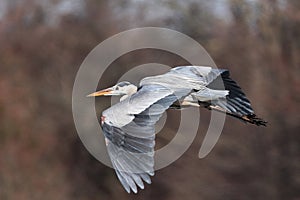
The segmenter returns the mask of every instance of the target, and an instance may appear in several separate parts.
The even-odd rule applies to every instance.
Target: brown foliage
[[[272,0],[257,2],[250,4],[246,1],[228,1],[232,19],[228,22],[218,18],[199,2],[183,8],[173,2],[165,4],[177,10],[172,17],[156,21],[141,21],[135,19],[138,24],[171,27],[193,37],[206,48],[220,68],[229,68],[232,75],[247,93],[257,113],[270,121],[267,128],[254,127],[228,118],[222,136],[212,153],[202,161],[197,158],[199,146],[208,121],[209,113],[204,111],[205,120],[201,123],[200,135],[185,155],[172,165],[157,172],[152,184],[135,196],[126,194],[111,169],[105,167],[89,155],[78,138],[73,123],[71,109],[71,92],[76,72],[84,58],[97,44],[113,34],[131,27],[130,20],[116,18],[109,3],[92,0],[88,0],[85,5],[83,15],[69,14],[61,15],[56,23],[49,25],[49,16],[44,7],[34,1],[13,4],[7,13],[0,21],[0,147],[0,199],[184,199],[300,199],[300,138],[299,131],[300,73],[300,6],[298,0],[285,1],[284,6],[280,1]],[[154,62],[157,57],[163,63],[175,66],[185,62],[161,52],[143,51],[120,59],[117,63],[131,67],[141,63]],[[119,1],[118,7],[126,6],[124,2]],[[55,4],[60,1],[48,1]]]

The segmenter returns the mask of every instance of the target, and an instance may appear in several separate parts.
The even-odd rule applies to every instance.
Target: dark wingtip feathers
[[[253,114],[248,114],[250,115],[244,116],[242,118],[243,120],[252,124],[259,126],[265,126],[266,128],[267,124],[267,121],[265,121],[262,119],[255,116],[257,115]]]

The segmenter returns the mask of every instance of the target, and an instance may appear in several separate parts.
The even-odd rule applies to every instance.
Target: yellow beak
[[[92,93],[86,96],[88,97],[92,97],[101,96],[108,95],[112,94],[113,90],[111,89],[106,89]]]

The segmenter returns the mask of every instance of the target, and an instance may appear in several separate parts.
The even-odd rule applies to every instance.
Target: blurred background
[[[13,199],[76,199],[80,200],[95,199],[209,199],[300,199],[300,116],[299,112],[300,94],[300,0],[265,0],[261,1],[249,0],[166,0],[160,1],[128,0],[100,1],[94,0],[0,0],[0,7],[0,196],[0,200]],[[199,133],[193,144],[181,158],[168,167],[156,172],[151,185],[147,185],[145,190],[140,191],[137,195],[127,194],[118,181],[113,170],[101,164],[87,152],[76,133],[73,121],[71,107],[71,96],[74,79],[82,61],[93,48],[108,37],[128,29],[143,26],[158,26],[174,29],[190,36],[204,46],[219,67],[229,69],[233,78],[239,83],[251,101],[257,114],[267,120],[269,124],[267,128],[247,125],[227,117],[223,132],[213,151],[205,159],[198,159],[198,152],[209,122],[210,113],[202,109]],[[130,53],[117,60],[115,64],[129,68],[141,64],[155,62],[174,66],[188,63],[183,60],[165,52],[152,50],[142,50]],[[167,143],[174,136],[166,137],[159,135],[157,139],[159,146]],[[112,85],[121,75],[115,72],[104,86]],[[179,120],[175,113],[174,121]],[[109,99],[103,100],[109,105]],[[172,116],[168,121],[172,124]]]

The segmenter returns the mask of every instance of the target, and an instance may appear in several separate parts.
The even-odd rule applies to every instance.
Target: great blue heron
[[[87,96],[103,96],[122,95],[120,102],[103,111],[101,118],[101,125],[104,134],[108,152],[117,175],[125,190],[130,194],[130,190],[137,194],[137,186],[143,189],[144,185],[143,180],[150,185],[151,181],[150,176],[154,175],[153,165],[154,166],[155,125],[165,110],[170,107],[177,108],[191,106],[204,107],[211,110],[215,110],[237,118],[243,121],[258,125],[266,125],[265,121],[256,117],[249,101],[237,83],[230,78],[228,70],[220,69],[214,69],[210,67],[200,66],[180,66],[172,69],[168,72],[164,74],[145,78],[141,80],[139,89],[138,87],[126,81],[119,83],[112,87],[93,93]]]

